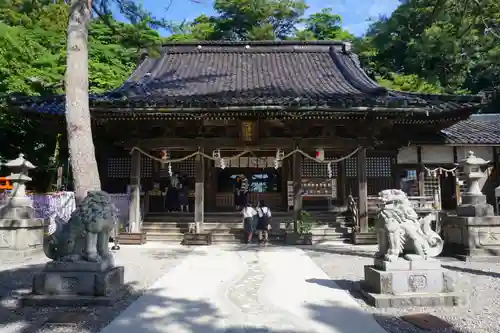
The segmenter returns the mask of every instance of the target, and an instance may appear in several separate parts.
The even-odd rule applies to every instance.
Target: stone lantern
[[[19,157],[4,164],[6,166],[11,170],[11,174],[5,178],[12,182],[13,186],[12,190],[7,197],[5,205],[2,209],[1,216],[3,218],[11,218],[28,219],[33,217],[33,212],[32,201],[26,194],[26,183],[32,180],[28,175],[29,170],[35,169],[35,167],[32,163],[25,159],[23,154],[19,154]]]
[[[26,183],[32,180],[28,175],[28,171],[36,168],[33,164],[24,158],[24,154],[21,153],[17,158],[6,163],[4,165],[11,169],[11,173],[9,176],[5,177],[12,182],[13,186],[12,192],[10,193],[9,198],[10,204],[13,206],[31,206],[31,201],[26,195]]]
[[[486,170],[489,161],[476,157],[473,152],[469,152],[468,156],[458,164],[466,177],[467,181],[467,192],[462,195],[462,202],[457,208],[456,214],[444,214],[442,221],[443,238],[445,247],[444,252],[448,255],[452,255],[462,260],[471,261],[489,261],[498,262],[500,255],[500,216],[494,216],[494,211],[493,206],[487,203],[486,196],[481,192],[480,181],[488,176]]]
[[[33,201],[26,194],[26,185],[31,179],[28,175],[28,171],[34,169],[34,165],[25,159],[23,154],[19,154],[19,157],[4,164],[11,170],[11,175],[5,177],[13,183],[13,188],[4,202],[0,204],[0,238],[4,243],[0,248],[0,262],[15,260],[19,260],[37,254],[43,250],[43,235],[44,221],[34,217]]]
[[[469,151],[468,155],[464,160],[459,161],[458,165],[461,169],[467,180],[467,191],[462,196],[462,204],[458,207],[457,214],[460,216],[489,216],[493,215],[493,207],[486,202],[486,197],[482,192],[479,182],[488,176],[486,171],[487,167],[490,162],[474,155],[473,151]]]

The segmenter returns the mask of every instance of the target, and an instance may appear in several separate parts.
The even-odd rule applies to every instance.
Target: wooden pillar
[[[108,171],[107,173],[108,167],[108,152],[102,147],[98,147],[97,149],[96,147],[97,155],[96,153],[98,166],[100,181],[101,179],[101,189],[104,191],[109,191],[108,184]]]
[[[338,172],[337,183],[337,198],[340,205],[343,206],[347,205],[347,197],[346,166],[345,159],[339,162],[337,172]]]
[[[359,151],[357,155],[357,169],[358,187],[359,191],[358,198],[359,229],[361,233],[368,232],[368,204],[367,185],[366,162],[366,149],[362,147]]]
[[[131,158],[131,168],[130,189],[131,199],[130,197],[129,216],[129,224],[130,232],[135,233],[139,233],[141,230],[141,204],[140,200],[141,184],[140,178],[141,174],[141,155],[139,151],[133,150]]]
[[[401,171],[399,167],[398,162],[397,154],[391,158],[391,171],[392,183],[392,188],[397,189],[401,189]]]
[[[417,148],[417,157],[418,167],[417,174],[418,188],[419,196],[424,196],[425,194],[425,169],[422,160],[422,149],[419,145]]]
[[[288,185],[290,168],[289,167],[289,159],[285,159],[282,163],[281,169],[279,171],[281,174],[281,192],[282,198],[281,202],[282,210],[284,211],[288,211]]]
[[[460,185],[459,180],[460,182],[459,171],[460,171],[459,168],[457,168],[455,174],[455,191],[456,205],[458,206],[461,202],[461,198]],[[453,159],[455,166],[458,162],[458,150],[456,146],[454,146],[453,149]]]
[[[298,222],[301,218],[302,204],[302,191],[301,172],[302,166],[301,162],[303,157],[298,153],[293,154],[293,163],[292,170],[293,168],[294,196],[294,220]],[[297,223],[294,223],[294,231],[297,232]]]
[[[195,196],[194,213],[196,233],[203,232],[204,226],[204,182],[205,178],[204,157],[198,155],[196,158],[195,191]]]
[[[218,190],[217,186],[218,186],[217,182],[216,171],[217,171],[212,160],[204,160],[205,172],[205,179],[204,185],[205,189],[204,200],[204,210],[209,211],[215,211],[216,205],[216,194]]]

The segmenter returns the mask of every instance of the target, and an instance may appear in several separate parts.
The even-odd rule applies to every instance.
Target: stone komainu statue
[[[432,215],[430,214],[420,219],[412,205],[403,191],[396,189],[389,189],[379,192],[379,198],[384,206],[377,213],[376,230],[379,250],[375,256],[388,261],[394,261],[402,254],[406,254],[405,259],[412,260],[425,259],[439,255],[443,249],[443,241],[439,235],[431,229]]]
[[[88,192],[88,194],[72,214],[69,221],[66,223],[52,219],[49,225],[46,226],[44,241],[44,251],[46,256],[56,261],[65,261],[74,262],[78,261],[101,262],[108,262],[109,266],[113,266],[112,255],[108,248],[109,234],[118,225],[117,210],[108,193],[101,191]]]

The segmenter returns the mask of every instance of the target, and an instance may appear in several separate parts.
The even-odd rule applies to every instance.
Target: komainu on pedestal
[[[383,190],[379,194],[379,198],[383,207],[379,211],[376,218],[376,231],[379,250],[375,257],[391,262],[399,259],[400,255],[404,255],[406,260],[423,260],[437,256],[443,251],[443,241],[439,235],[431,229],[431,225],[433,218],[431,213],[421,219],[403,191],[396,189]]]
[[[106,305],[114,302],[124,282],[124,267],[115,265],[113,255],[109,249],[109,233],[118,226],[117,210],[110,197],[106,192],[95,191],[89,193],[78,206],[67,223],[62,223],[56,218],[51,219],[50,224],[46,225],[44,240],[44,252],[52,261],[47,263],[43,271],[34,276],[32,294],[23,297],[24,304],[48,305],[99,304]]]
[[[463,303],[463,297],[454,291],[455,279],[450,272],[443,270],[439,261],[435,259],[443,250],[443,240],[432,228],[433,214],[420,217],[416,212],[411,202],[403,191],[396,189],[389,189],[379,192],[380,208],[376,217],[376,229],[378,245],[378,251],[375,256],[374,264],[364,268],[365,279],[362,285],[362,292],[369,303],[377,307],[431,306],[456,305]]]

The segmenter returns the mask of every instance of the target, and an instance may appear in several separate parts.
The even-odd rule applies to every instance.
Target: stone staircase
[[[194,222],[194,213],[148,213],[143,222],[143,230],[146,232],[148,241],[153,241],[169,243],[181,243],[183,238],[183,234],[189,231],[189,224]],[[223,213],[205,213],[204,218],[204,223],[205,231],[210,231],[212,234],[212,242],[218,244],[242,243],[244,236],[241,214],[236,212]],[[350,228],[347,223],[343,214],[338,214],[330,212],[312,212],[311,215],[318,222],[312,230],[314,243],[329,241],[341,241],[349,239]],[[277,212],[273,214],[273,221],[280,220],[281,232],[272,232],[270,236],[270,241],[274,243],[280,243],[284,242],[284,230],[288,228],[293,228],[290,222],[292,219],[292,213]]]

